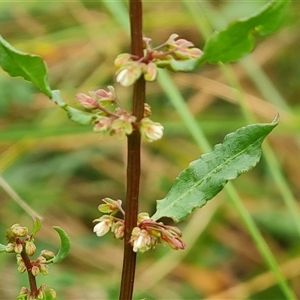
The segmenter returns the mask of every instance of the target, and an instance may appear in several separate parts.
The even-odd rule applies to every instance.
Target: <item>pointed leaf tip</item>
[[[70,250],[70,240],[68,236],[64,230],[57,226],[54,226],[53,229],[59,234],[61,241],[61,245],[59,250],[57,254],[53,259],[52,262],[56,264],[61,262],[68,254]]]

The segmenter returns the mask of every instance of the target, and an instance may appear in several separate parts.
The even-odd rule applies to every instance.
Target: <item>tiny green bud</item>
[[[23,247],[22,244],[16,244],[14,248],[14,252],[18,254],[19,254],[23,251]]]
[[[31,256],[35,253],[36,249],[36,247],[34,243],[30,241],[26,242],[25,246],[25,250],[27,254],[27,255]]]
[[[5,251],[9,253],[10,253],[14,252],[15,244],[13,243],[8,243],[6,247],[6,250]]]
[[[49,273],[49,266],[45,264],[40,264],[39,267],[40,272],[44,275],[48,275]]]
[[[12,232],[18,237],[23,237],[28,234],[28,229],[27,227],[23,227],[18,224],[14,224],[11,228]]]
[[[55,257],[55,256],[54,252],[53,252],[49,250],[42,250],[41,252],[41,256],[43,257],[47,260],[49,260]]]

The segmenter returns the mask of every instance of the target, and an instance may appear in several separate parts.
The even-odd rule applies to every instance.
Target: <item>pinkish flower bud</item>
[[[157,75],[157,67],[155,63],[151,62],[150,62],[144,66],[143,71],[144,75],[144,79],[147,81],[154,81],[156,79]]]
[[[106,101],[113,101],[116,99],[116,95],[115,90],[113,86],[108,86],[108,90],[110,91],[107,91],[103,89],[99,89],[95,91],[91,91],[89,92],[92,98],[96,99],[102,102],[101,105]]]
[[[31,241],[27,241],[25,245],[25,251],[27,254],[27,255],[31,256],[35,253],[36,249],[36,248],[35,244]]]
[[[8,243],[5,250],[6,252],[10,253],[14,252],[15,244],[13,243]]]
[[[175,250],[182,250],[186,248],[186,246],[184,242],[180,239],[178,238],[170,238],[164,235],[161,235],[161,237],[165,244],[169,246],[171,248]]]
[[[40,264],[39,267],[40,272],[44,275],[48,275],[49,273],[49,266],[45,264]]]
[[[22,287],[20,291],[18,297],[17,295],[17,300],[27,300],[29,295],[30,295],[30,291],[25,287]]]
[[[98,102],[90,96],[87,95],[83,93],[80,93],[75,96],[75,97],[78,102],[85,108],[91,110],[99,107]]]
[[[142,136],[143,136],[150,142],[160,139],[163,135],[163,131],[164,127],[159,123],[151,121],[149,118],[144,118],[141,120],[140,127],[140,132]]]
[[[38,266],[34,265],[35,266],[32,266],[31,272],[33,276],[37,276],[38,275],[40,271]]]
[[[22,274],[23,273],[26,271],[26,267],[24,263],[20,263],[22,264],[19,264],[18,268],[18,272]]]
[[[151,116],[152,113],[150,105],[147,103],[145,103],[144,106],[144,117],[148,117]]]
[[[103,117],[98,117],[98,118],[95,123],[94,127],[94,131],[99,132],[106,133],[104,132],[108,131],[111,125],[111,118],[102,116]]]
[[[114,62],[115,67],[119,68],[123,66],[125,64],[131,60],[131,55],[127,53],[123,53],[118,55]]]
[[[15,253],[19,254],[23,251],[23,247],[22,244],[15,244],[14,251]]]
[[[18,224],[15,224],[10,228],[11,230],[15,235],[15,236],[19,237],[23,237],[28,234],[28,229],[27,227],[23,227]]]
[[[119,239],[123,239],[124,235],[124,221],[118,221],[114,223],[112,227],[112,232],[114,232],[115,238]]]

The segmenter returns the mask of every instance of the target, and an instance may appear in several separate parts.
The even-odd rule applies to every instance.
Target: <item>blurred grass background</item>
[[[103,197],[125,199],[126,141],[120,142],[112,138],[100,140],[90,126],[84,127],[70,122],[63,111],[21,79],[11,78],[0,70],[0,171],[4,179],[23,200],[43,217],[43,228],[37,236],[38,249],[56,250],[60,241],[51,227],[55,225],[63,227],[72,239],[71,254],[62,264],[50,267],[50,276],[37,278],[40,284],[44,282],[55,288],[60,300],[117,299],[122,265],[122,243],[109,236],[98,238],[92,233],[93,220],[99,216],[97,207]],[[212,145],[221,142],[226,134],[252,122],[270,122],[278,111],[282,120],[268,139],[269,146],[258,166],[233,182],[241,199],[258,226],[294,291],[300,298],[300,255],[299,232],[293,218],[299,215],[300,173],[299,128],[299,83],[300,67],[299,38],[300,2],[293,1],[280,30],[270,37],[260,40],[254,52],[248,57],[228,68],[206,65],[192,74],[170,74],[200,128]],[[155,251],[138,256],[135,298],[160,299],[285,299],[275,279],[263,260],[236,210],[224,191],[180,225],[187,243],[187,251],[175,252],[161,246]],[[42,2],[0,2],[0,34],[19,50],[41,55],[48,64],[52,89],[61,89],[63,98],[68,104],[76,106],[74,94],[106,87],[114,82],[114,60],[117,54],[129,51],[129,40],[125,28],[128,21],[121,12],[126,10],[126,2],[91,1]],[[156,200],[165,196],[179,172],[204,152],[181,120],[181,111],[176,110],[165,92],[166,87],[153,83],[147,85],[148,101],[153,111],[153,120],[163,123],[165,130],[164,139],[150,144],[143,144],[142,154],[143,162],[140,211],[154,212]],[[160,44],[175,32],[202,48],[207,34],[214,29],[223,29],[231,20],[249,15],[262,6],[266,1],[144,1],[144,26],[145,36],[151,37],[154,45]],[[0,255],[0,299],[14,299],[23,285],[27,286],[26,275],[17,275],[14,255]],[[5,243],[5,229],[15,223],[31,227],[31,219],[16,202],[12,193],[7,193],[0,188],[0,242]],[[131,90],[115,85],[122,104],[130,108]]]

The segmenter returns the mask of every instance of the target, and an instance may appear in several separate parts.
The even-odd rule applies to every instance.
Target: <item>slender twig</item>
[[[139,131],[135,130],[128,138],[127,171],[126,211],[125,220],[124,254],[120,295],[119,300],[128,300],[132,299],[135,273],[136,259],[136,254],[129,243],[132,230],[137,223],[139,192],[140,176],[140,153],[141,137]],[[142,14],[142,0],[130,0],[129,6],[130,14],[131,38],[131,54],[139,57],[143,57]],[[133,98],[132,109],[133,115],[137,117],[137,122],[139,122],[143,117],[145,98],[145,83],[144,78],[140,78],[135,84],[133,90]]]
[[[34,295],[36,294],[38,289],[37,290],[36,277],[32,274],[31,269],[32,271],[32,265],[30,260],[28,256],[25,251],[25,249],[23,249],[22,253],[21,251],[21,256],[26,267],[28,275],[28,278],[30,286],[30,291],[32,295]]]

